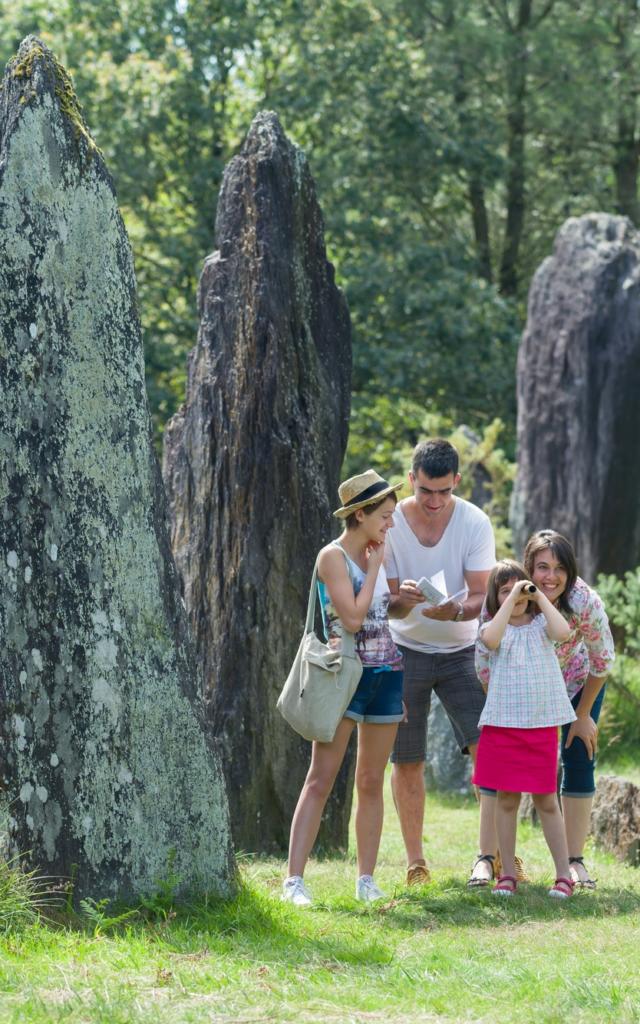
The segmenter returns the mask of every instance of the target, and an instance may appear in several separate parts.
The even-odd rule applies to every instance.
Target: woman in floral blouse
[[[569,638],[555,646],[569,695],[577,716],[576,721],[563,726],[561,751],[562,771],[561,795],[572,877],[576,883],[585,888],[595,888],[595,883],[584,864],[583,849],[589,831],[591,811],[595,789],[594,773],[598,731],[597,724],[604,695],[604,684],[614,658],[614,646],[607,616],[600,598],[578,575],[575,553],[570,543],[565,537],[553,530],[541,530],[531,536],[525,548],[523,560],[527,574],[567,619],[571,630]],[[489,665],[477,657],[478,673],[482,682],[488,682]]]

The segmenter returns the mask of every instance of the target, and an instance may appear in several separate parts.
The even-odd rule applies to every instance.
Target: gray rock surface
[[[450,723],[442,704],[434,694],[432,699],[428,722],[428,739],[425,772],[427,787],[443,792],[467,794],[472,790],[471,782],[472,768],[471,758],[461,753]]]
[[[346,304],[326,257],[322,218],[305,154],[288,141],[275,114],[262,112],[254,120],[241,151],[227,166],[219,198],[216,223],[217,250],[206,259],[199,287],[200,328],[196,347],[189,356],[186,403],[166,429],[163,472],[170,502],[173,546],[202,666],[210,721],[223,750],[235,841],[242,849],[286,849],[292,813],[308,766],[310,746],[295,735],[276,711],[276,702],[301,638],[309,584],[316,553],[332,534],[331,509],[336,507],[339,472],[347,440],[351,371],[350,320]],[[347,757],[327,808],[319,843],[326,848],[346,847],[351,797],[351,759]]]
[[[208,741],[197,696],[197,670],[170,549],[161,476],[151,443],[132,257],[109,174],[83,120],[67,74],[38,39],[29,36],[7,68],[0,92],[0,574],[1,681],[4,691],[0,715],[2,773],[10,804],[11,846],[48,875],[75,876],[75,896],[128,897],[154,890],[158,882],[174,873],[182,887],[229,892],[233,887],[233,865],[226,794],[217,756]]]
[[[529,295],[528,319],[518,357],[518,471],[512,506],[515,549],[519,552],[531,531],[551,526],[568,536],[577,550],[582,575],[592,582],[599,572],[622,573],[640,563],[640,465],[636,451],[640,426],[640,234],[626,218],[596,213],[567,221],[557,234],[553,254],[542,263],[534,278]]]
[[[603,849],[613,854],[619,859],[635,866],[640,866],[640,787],[625,779],[615,776],[599,776],[591,816],[591,830],[595,843]]]

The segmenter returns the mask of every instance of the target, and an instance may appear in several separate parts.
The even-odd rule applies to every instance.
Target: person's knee
[[[374,799],[382,795],[384,780],[384,773],[377,771],[364,768],[357,771],[355,781],[356,788],[359,798]]]
[[[590,796],[595,792],[595,761],[588,758],[583,746],[584,756],[575,755],[571,757],[569,755],[572,748],[568,749],[563,757],[562,766],[562,781],[561,790],[562,794]]]
[[[553,815],[561,813],[557,798],[556,793],[546,793],[544,794],[532,794],[533,803],[536,810],[539,815]]]
[[[392,769],[392,779],[396,785],[407,788],[424,788],[424,761],[417,762],[394,763]]]
[[[330,794],[333,784],[333,777],[322,772],[315,771],[308,774],[305,784],[305,789],[310,797],[317,800],[326,800]]]
[[[504,791],[499,791],[497,795],[498,805],[501,810],[506,813],[515,813],[518,809],[520,802],[521,795],[522,794]]]

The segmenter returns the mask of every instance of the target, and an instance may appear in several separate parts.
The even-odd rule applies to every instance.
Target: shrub
[[[596,587],[605,604],[612,627],[616,644],[617,657],[608,681],[608,694],[601,721],[601,752],[605,759],[621,761],[628,759],[637,760],[637,738],[640,733],[640,567],[633,571],[628,571],[622,579],[612,575],[599,575]]]

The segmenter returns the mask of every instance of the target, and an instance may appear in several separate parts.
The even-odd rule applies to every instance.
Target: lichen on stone
[[[32,102],[38,94],[34,78],[40,64],[44,64],[53,75],[55,95],[63,115],[69,120],[76,140],[82,139],[86,145],[88,158],[100,152],[87,127],[76,95],[70,75],[49,49],[37,37],[31,36],[24,41],[17,56],[7,67],[11,77],[24,83],[25,91],[18,102],[25,104]]]

